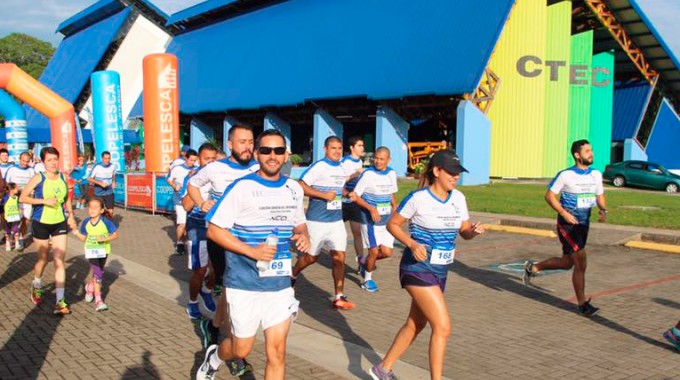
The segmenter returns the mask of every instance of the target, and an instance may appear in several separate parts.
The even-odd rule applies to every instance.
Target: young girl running
[[[388,231],[405,246],[400,265],[400,282],[412,299],[410,310],[406,323],[400,329],[382,362],[373,366],[369,372],[374,380],[396,379],[391,367],[408,348],[428,322],[432,331],[429,350],[429,359],[431,379],[442,379],[446,345],[450,331],[450,318],[443,295],[449,266],[454,260],[456,245],[455,241],[458,234],[467,240],[485,232],[480,223],[471,224],[464,195],[455,188],[461,172],[467,171],[461,165],[456,155],[451,151],[440,151],[434,154],[417,190],[412,191],[401,203],[387,224]],[[409,219],[409,233],[405,232],[401,226]]]
[[[16,248],[20,245],[19,235],[19,231],[22,216],[19,207],[19,186],[15,183],[9,183],[7,187],[7,192],[4,197],[3,201],[6,224],[6,251],[9,252],[12,248],[12,241],[14,240]]]
[[[85,255],[89,262],[92,274],[91,279],[85,286],[86,296],[85,298],[86,302],[95,302],[96,311],[101,311],[108,310],[108,306],[103,302],[102,295],[103,269],[111,250],[110,246],[110,242],[118,238],[118,234],[116,226],[108,219],[103,216],[106,210],[104,202],[101,198],[92,198],[88,203],[87,209],[89,217],[84,220],[81,225],[80,230],[74,230],[74,234],[77,238],[85,243]]]

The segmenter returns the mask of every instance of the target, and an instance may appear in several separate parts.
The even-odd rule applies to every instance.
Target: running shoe
[[[12,246],[10,240],[11,239],[6,239],[6,245],[5,247],[7,252],[10,252],[12,250]]]
[[[232,376],[237,377],[242,376],[247,373],[252,372],[252,366],[244,359],[235,359],[233,360],[229,360],[225,362]]]
[[[387,371],[380,366],[380,364],[375,364],[370,370],[370,374],[373,380],[398,380],[398,379],[392,370],[388,371]]]
[[[95,310],[98,312],[108,310],[108,306],[104,302],[100,300],[101,301],[97,301]]]
[[[355,308],[356,306],[355,304],[349,301],[348,301],[347,297],[343,295],[339,298],[336,298],[333,302],[333,306],[335,309],[344,310],[351,310]]]
[[[37,288],[32,285],[31,296],[31,300],[33,304],[38,305],[42,303],[43,299],[44,292],[41,288]]]
[[[185,252],[185,245],[183,244],[177,244],[176,247],[175,253],[180,256],[184,254]]]
[[[197,302],[195,303],[188,303],[186,307],[186,312],[190,319],[202,319],[202,315],[199,308],[199,304]]]
[[[527,260],[524,265],[524,272],[522,278],[524,285],[530,285],[531,280],[536,276],[536,273],[532,271],[532,270],[534,263],[531,261]]]
[[[664,333],[663,336],[667,341],[677,349],[680,350],[680,336],[676,335],[673,330],[673,328],[671,328]]]
[[[201,298],[206,309],[213,313],[216,311],[216,306],[213,299],[212,294],[212,292],[204,292],[200,291],[199,294]]]
[[[206,351],[205,357],[203,362],[199,368],[194,379],[199,380],[213,380],[219,368],[213,368],[210,364],[210,356],[218,350],[219,346],[215,344],[210,346]]]
[[[205,350],[213,344],[218,344],[219,333],[219,329],[213,326],[212,321],[208,319],[204,319],[199,322],[199,327],[201,332],[202,338],[202,345]]]
[[[579,304],[579,313],[584,316],[586,317],[590,317],[594,316],[599,312],[599,308],[592,306],[590,303],[590,299],[580,306]]]
[[[23,244],[21,240],[17,241],[15,248],[18,252],[23,252],[24,248]]]
[[[94,291],[93,286],[91,282],[89,282],[85,284],[85,293],[86,293],[85,297],[85,301],[89,303],[93,302],[94,300]]]
[[[361,286],[362,288],[363,289],[369,292],[377,292],[379,289],[375,281],[373,280],[366,280],[368,281],[364,281]]]
[[[69,306],[64,299],[60,299],[55,305],[55,308],[53,312],[56,315],[66,315],[71,313]]]
[[[216,297],[220,297],[222,293],[223,288],[222,285],[216,284],[215,283],[213,290],[213,296]]]

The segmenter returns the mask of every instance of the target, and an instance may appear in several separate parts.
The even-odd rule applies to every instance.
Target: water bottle
[[[274,246],[275,248],[278,244],[278,229],[275,228],[272,232],[272,233],[268,235],[265,241],[265,244],[269,246]],[[258,260],[256,264],[257,267],[260,272],[266,271],[269,267],[270,263],[270,261],[262,260]]]

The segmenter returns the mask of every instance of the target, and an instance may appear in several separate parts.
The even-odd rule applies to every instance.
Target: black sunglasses
[[[268,155],[272,153],[272,151],[277,155],[284,155],[286,152],[286,147],[267,147],[263,146],[258,148],[258,153],[264,155]]]

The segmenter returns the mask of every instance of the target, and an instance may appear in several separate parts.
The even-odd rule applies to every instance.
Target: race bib
[[[342,208],[342,196],[338,195],[331,201],[327,201],[327,202],[326,206],[327,210],[341,210]]]
[[[448,265],[454,262],[455,254],[455,249],[450,250],[432,249],[430,261],[431,264],[440,265]]]
[[[269,265],[266,270],[258,272],[260,277],[278,277],[285,276],[290,277],[292,274],[292,253],[284,253],[278,254],[278,252],[273,260],[269,262]]]
[[[391,213],[391,203],[387,202],[389,203],[379,203],[376,205],[379,215],[383,216],[392,214]]]
[[[85,256],[87,259],[91,259],[106,258],[107,254],[105,248],[87,248],[86,246],[85,251]]]
[[[6,217],[6,221],[11,223],[14,222],[19,222],[21,219],[21,215],[19,214],[6,214],[5,219]]]
[[[594,194],[579,194],[577,197],[577,208],[582,209],[588,209],[594,207],[596,204],[596,198]]]

